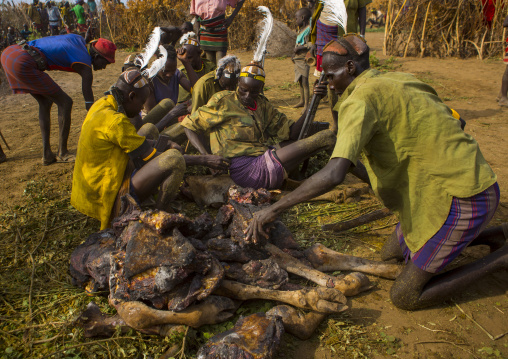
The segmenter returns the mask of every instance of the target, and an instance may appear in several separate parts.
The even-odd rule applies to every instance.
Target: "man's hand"
[[[180,103],[176,105],[170,112],[172,115],[173,116],[177,118],[181,116],[189,114],[187,104],[185,103]]]
[[[245,232],[246,236],[246,241],[251,242],[255,244],[260,242],[262,236],[267,239],[269,237],[269,233],[264,228],[265,225],[274,221],[278,216],[271,210],[271,206],[264,209],[254,213],[251,222],[249,226]]]
[[[221,156],[215,155],[203,155],[203,165],[204,165],[214,170],[223,171],[227,171],[230,165],[230,160],[227,159]]]
[[[184,154],[184,152],[183,148],[176,143],[170,140],[168,136],[164,135],[160,135],[154,147],[155,147],[157,151],[162,152],[163,152],[170,149],[175,149]]]
[[[186,50],[183,46],[177,49],[176,48],[177,57],[182,63],[184,62],[188,62],[186,55]]]
[[[323,81],[320,83],[319,84],[317,79],[314,84],[313,93],[322,97],[324,97],[327,95],[328,89],[328,83],[327,81]]]

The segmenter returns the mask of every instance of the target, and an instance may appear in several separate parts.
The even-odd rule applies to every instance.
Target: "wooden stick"
[[[388,29],[390,25],[391,9],[392,0],[389,0],[387,11],[385,27],[385,31],[383,45],[383,55],[387,55],[387,51],[388,33]]]
[[[392,23],[391,22],[390,29],[388,35],[389,38],[393,29],[393,27],[398,18],[404,7],[407,1],[408,0],[404,0],[404,1],[395,18]]]
[[[416,8],[415,13],[413,24],[411,29],[410,34],[407,41],[403,57],[406,58],[407,53],[408,49],[412,36],[412,35],[415,25],[417,17],[419,4],[418,4]]]
[[[0,132],[0,136],[5,144],[8,150],[11,150],[10,146],[9,146],[4,137],[1,131]]]
[[[422,33],[421,44],[420,49],[421,47],[421,52],[420,57],[423,58],[425,48],[424,43],[425,43],[424,40],[426,27],[426,23],[428,16],[429,11],[431,3],[429,0],[429,2],[424,21],[423,29]]]
[[[377,210],[367,214],[361,216],[351,220],[338,222],[336,223],[328,224],[321,226],[321,229],[330,231],[339,232],[351,229],[364,224],[377,220],[384,218],[393,214],[389,209],[385,208],[383,209]]]

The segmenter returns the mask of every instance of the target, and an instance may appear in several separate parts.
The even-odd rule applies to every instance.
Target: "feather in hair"
[[[183,35],[180,40],[180,44],[181,44],[185,43],[188,39],[195,36],[195,33],[191,31],[192,32],[189,32]]]
[[[257,45],[256,51],[254,52],[253,61],[261,63],[267,47],[268,40],[273,28],[273,17],[270,11],[267,7],[263,6],[258,6],[257,10],[261,12],[266,16],[263,20],[263,30]]]
[[[320,16],[322,20],[323,20],[327,23],[332,24],[336,24],[343,28],[344,32],[347,33],[347,12],[345,4],[343,0],[319,0],[324,4],[323,9]]]
[[[150,60],[157,50],[159,46],[161,35],[161,31],[160,27],[155,27],[151,34],[145,47],[142,53],[137,56],[135,63],[140,66],[140,69],[143,69],[149,64]]]
[[[160,46],[159,47],[159,52],[162,56],[153,62],[149,69],[146,69],[143,73],[143,75],[148,77],[150,79],[154,77],[165,67],[168,55],[167,51],[162,45]]]

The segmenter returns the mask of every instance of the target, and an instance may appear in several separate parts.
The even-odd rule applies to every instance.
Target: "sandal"
[[[68,153],[63,156],[56,156],[55,162],[56,161],[58,163],[74,163],[76,159],[76,157],[74,154]]]

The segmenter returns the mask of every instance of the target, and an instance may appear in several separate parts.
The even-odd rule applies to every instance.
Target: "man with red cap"
[[[67,143],[71,121],[71,112],[73,101],[44,71],[49,70],[57,70],[78,73],[82,79],[82,91],[87,111],[95,101],[92,88],[93,76],[92,69],[96,71],[104,69],[108,64],[115,62],[115,55],[116,47],[111,41],[100,38],[87,45],[81,36],[73,34],[68,34],[37,39],[29,42],[24,45],[11,45],[3,51],[1,57],[1,63],[13,93],[18,94],[30,93],[39,103],[39,120],[43,142],[43,164],[47,165],[57,162],[73,162],[76,157],[67,151]],[[58,153],[56,157],[51,150],[50,143],[50,111],[53,103],[57,103],[58,109],[59,137],[59,146]]]

